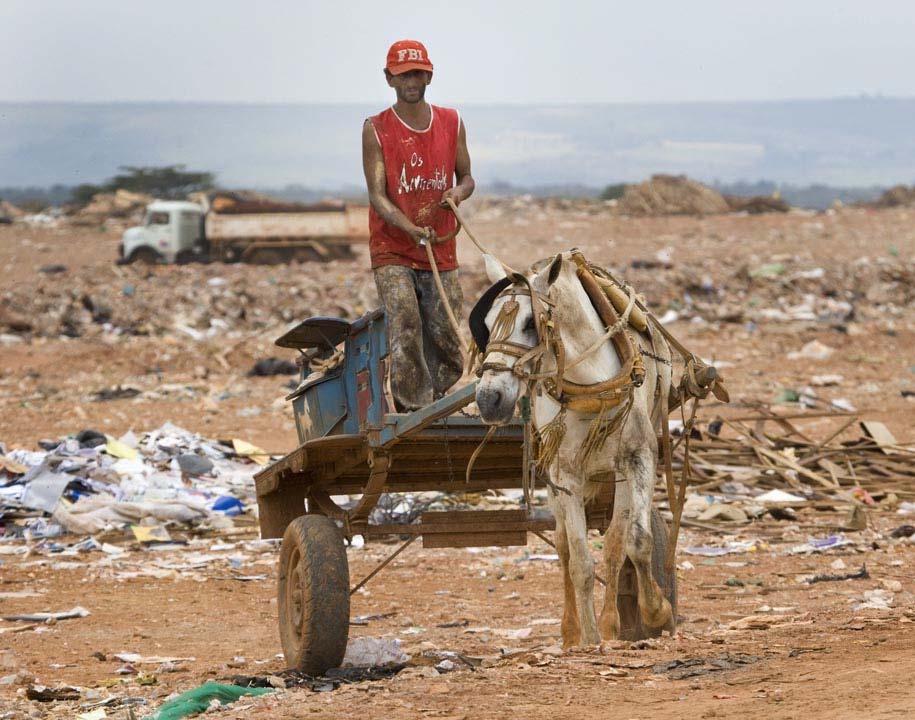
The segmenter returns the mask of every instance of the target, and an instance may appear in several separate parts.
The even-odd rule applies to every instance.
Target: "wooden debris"
[[[694,437],[690,444],[690,485],[700,492],[720,491],[724,483],[735,482],[760,490],[808,485],[828,496],[837,497],[853,503],[858,502],[849,491],[861,494],[860,488],[878,498],[892,493],[903,499],[915,497],[915,449],[898,441],[882,422],[872,421],[859,422],[864,434],[853,440],[838,440],[860,419],[843,412],[779,415],[767,408],[760,408],[758,414],[719,419],[722,430],[718,435],[709,434],[702,424],[697,424],[701,437]],[[839,430],[830,432],[823,441],[812,437],[809,430],[803,431],[796,424],[808,418],[825,418],[847,419]],[[675,472],[680,473],[683,463],[683,443],[674,448]]]
[[[876,421],[862,421],[860,425],[865,434],[877,442],[883,452],[887,454],[892,454],[897,443],[896,439],[883,423]]]

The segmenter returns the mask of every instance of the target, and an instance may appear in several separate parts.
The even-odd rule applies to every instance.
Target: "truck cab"
[[[158,200],[148,205],[143,225],[127,229],[123,234],[120,250],[120,263],[141,262],[151,263],[165,262],[169,263],[180,262],[202,253],[204,242],[202,231],[204,208],[195,203],[180,201],[162,201]]]

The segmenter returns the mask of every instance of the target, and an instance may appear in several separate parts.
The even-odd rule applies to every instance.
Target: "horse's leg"
[[[628,514],[627,499],[621,491],[615,494],[613,513],[610,524],[604,536],[604,559],[607,573],[603,607],[599,619],[599,628],[601,636],[605,641],[619,638],[620,620],[617,602],[620,572],[625,559],[624,534],[626,518]]]
[[[581,634],[573,584],[570,576],[569,561],[569,549],[565,529],[557,512],[556,517],[556,531],[554,537],[555,546],[558,553],[563,582],[564,594],[563,614],[561,626],[561,631],[563,642],[563,647],[567,648],[579,645]]]
[[[557,527],[562,524],[566,537],[568,552],[568,567],[576,604],[582,644],[586,646],[598,645],[600,640],[594,606],[593,590],[594,582],[594,573],[593,562],[588,545],[587,526],[583,501],[579,495],[569,495],[559,492],[553,504],[557,514]],[[569,479],[556,483],[561,487],[574,487],[574,482]]]
[[[632,412],[622,439],[619,458],[620,470],[625,479],[629,496],[629,521],[625,535],[625,551],[635,567],[637,578],[639,607],[643,622],[650,627],[672,627],[672,610],[669,602],[664,596],[652,573],[652,560],[653,540],[651,530],[651,505],[655,474],[656,456],[654,447],[648,443],[656,443],[649,417]]]

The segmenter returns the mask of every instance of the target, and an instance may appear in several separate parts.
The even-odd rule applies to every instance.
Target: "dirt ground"
[[[643,647],[611,642],[602,649],[557,653],[561,594],[558,568],[549,548],[534,537],[527,548],[422,551],[417,542],[353,599],[352,617],[385,615],[351,627],[351,634],[400,639],[414,659],[437,648],[483,659],[481,666],[438,675],[425,666],[409,667],[394,678],[345,685],[331,693],[298,688],[255,700],[246,698],[222,711],[225,718],[372,717],[410,718],[597,717],[891,718],[913,713],[915,543],[887,538],[887,531],[912,520],[889,511],[870,511],[871,529],[847,535],[853,544],[818,555],[788,554],[788,549],[843,522],[843,514],[808,510],[795,522],[757,521],[729,535],[691,529],[680,539],[682,548],[734,539],[758,539],[757,551],[714,558],[680,555],[680,632]],[[659,310],[679,309],[684,319],[669,326],[687,345],[722,363],[733,406],[706,405],[705,415],[742,413],[756,401],[772,403],[781,389],[807,386],[814,375],[841,374],[837,385],[816,388],[818,407],[845,400],[864,418],[883,421],[902,443],[915,442],[915,366],[915,316],[912,305],[859,292],[852,316],[837,320],[760,321],[754,313],[784,298],[787,307],[803,300],[805,281],[737,282],[741,270],[779,261],[791,272],[823,268],[832,298],[843,298],[843,281],[872,266],[915,258],[915,213],[905,209],[785,215],[628,219],[580,209],[551,210],[520,201],[475,208],[476,234],[505,261],[518,267],[574,245],[594,260],[622,270]],[[92,427],[112,434],[153,429],[167,420],[209,437],[241,437],[279,455],[297,444],[290,412],[283,400],[289,377],[245,377],[254,361],[272,355],[293,359],[271,343],[292,320],[318,314],[359,314],[375,302],[365,249],[353,261],[271,267],[204,265],[147,269],[113,267],[118,236],[100,231],[32,229],[0,226],[0,299],[34,294],[55,299],[83,285],[112,292],[114,315],[141,297],[161,320],[223,278],[247,289],[245,317],[200,340],[168,327],[136,335],[92,327],[75,337],[40,332],[0,335],[0,441],[12,449]],[[29,675],[44,685],[77,684],[95,697],[137,698],[139,718],[172,693],[232,675],[269,675],[283,668],[276,628],[275,547],[257,543],[254,519],[246,516],[231,533],[211,537],[189,536],[189,546],[170,552],[144,550],[121,535],[107,539],[126,553],[0,555],[0,615],[83,606],[91,615],[10,633],[23,623],[0,623],[0,676]],[[89,701],[46,703],[27,701],[22,681],[0,684],[0,718],[75,717]],[[469,244],[462,247],[466,307],[487,284]],[[366,574],[393,547],[374,545],[348,551],[353,580]],[[120,652],[191,659],[167,665],[141,665],[139,674],[118,675]],[[684,312],[685,272],[721,290]],[[870,578],[808,585],[806,577],[833,572],[840,559],[849,573],[866,564]],[[865,591],[894,587],[891,608],[855,610]],[[836,350],[825,361],[786,358],[814,339]],[[630,269],[632,260],[653,260],[660,250],[671,254],[674,269]],[[137,389],[136,397],[104,401],[94,394],[121,385]],[[716,659],[725,669],[699,673],[709,664],[664,668],[664,662]],[[812,435],[825,436],[839,419],[807,420]],[[288,296],[294,314],[283,318],[278,299]],[[39,270],[53,262],[67,267],[54,275]],[[108,717],[128,717],[122,705],[108,710]]]

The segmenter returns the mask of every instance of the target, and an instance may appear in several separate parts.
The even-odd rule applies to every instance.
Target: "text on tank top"
[[[432,227],[440,237],[452,232],[457,225],[451,210],[440,206],[443,193],[453,186],[460,119],[457,110],[431,105],[431,119],[427,129],[415,130],[402,121],[392,107],[370,118],[384,157],[387,197],[418,227]],[[425,248],[418,246],[407,233],[386,223],[371,206],[369,213],[370,235],[370,251],[373,268],[385,265],[402,265],[418,269],[430,269]],[[433,251],[437,265],[442,272],[457,268],[456,241],[452,239],[446,242],[433,244]]]

